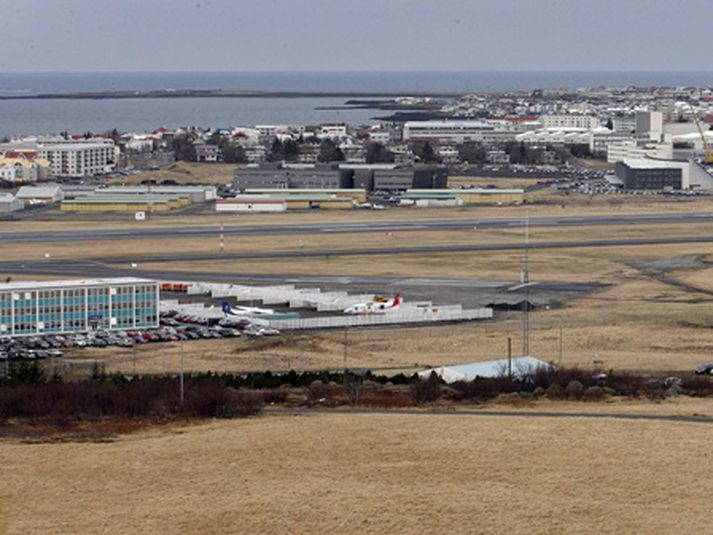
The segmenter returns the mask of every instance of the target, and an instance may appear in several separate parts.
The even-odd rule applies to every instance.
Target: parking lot
[[[0,339],[0,361],[41,360],[63,356],[65,350],[86,347],[103,348],[111,346],[129,348],[139,345],[160,342],[168,342],[226,338],[242,336],[258,337],[263,336],[271,336],[279,334],[279,330],[266,326],[257,326],[246,318],[210,318],[181,314],[175,311],[161,312],[159,328],[143,330],[118,330],[114,331],[100,330],[85,333],[32,336]]]

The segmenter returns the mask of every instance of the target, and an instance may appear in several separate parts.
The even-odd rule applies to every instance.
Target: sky
[[[0,0],[2,11],[13,15],[3,26],[0,59],[0,72],[76,71],[81,72],[132,71],[466,71],[581,70],[659,70],[663,71],[710,70],[708,39],[713,12],[713,0],[190,0]]]

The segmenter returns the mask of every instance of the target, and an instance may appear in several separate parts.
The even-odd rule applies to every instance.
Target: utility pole
[[[220,223],[220,229],[219,242],[220,252],[223,253],[224,251],[224,225],[222,220]]]
[[[345,325],[344,336],[343,345],[343,349],[344,371],[346,377],[347,365],[348,343],[348,326]]]
[[[184,383],[184,345],[182,340],[180,343],[180,376],[179,380],[180,386],[180,404],[183,405],[184,403],[184,397],[185,392]]]
[[[507,341],[508,341],[507,345],[508,357],[508,376],[511,380],[512,378],[512,338],[508,337]]]
[[[529,356],[529,214],[527,212],[525,222],[525,240],[524,263],[524,268],[522,284],[524,285],[525,291],[525,298],[523,301],[523,347],[522,356]]]
[[[562,364],[563,350],[563,329],[560,325],[559,332],[559,362],[558,364],[560,368]]]

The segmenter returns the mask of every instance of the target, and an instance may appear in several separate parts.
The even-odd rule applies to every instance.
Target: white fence
[[[270,326],[283,330],[317,329],[438,322],[443,321],[464,321],[493,318],[493,311],[489,308],[463,310],[461,305],[433,306],[431,302],[405,302],[398,308],[381,314],[343,315],[290,319],[269,319],[257,317],[249,318],[253,323]],[[309,308],[321,312],[340,312],[353,305],[373,301],[375,296],[371,294],[350,295],[343,291],[322,291],[318,288],[297,288],[293,285],[251,286],[234,284],[203,283],[199,282],[190,284],[187,294],[208,294],[215,298],[233,297],[240,301],[259,301],[266,305],[287,305],[291,308]],[[193,305],[170,303],[172,307],[190,314],[206,317],[220,317],[222,312],[220,307],[204,307],[201,303]]]
[[[493,310],[489,308],[484,308],[468,310],[463,310],[455,306],[453,310],[439,308],[436,313],[430,310],[412,309],[380,315],[351,315],[305,318],[278,320],[252,319],[256,323],[266,325],[282,330],[297,330],[320,329],[352,327],[407,324],[412,323],[426,323],[444,321],[464,321],[482,319],[489,319],[493,317]]]

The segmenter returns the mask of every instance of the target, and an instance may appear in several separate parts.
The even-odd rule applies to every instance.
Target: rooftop
[[[18,290],[29,290],[63,288],[76,288],[106,286],[124,285],[133,284],[152,284],[157,282],[152,280],[132,277],[121,277],[117,278],[91,279],[47,281],[20,281],[5,283],[0,283],[0,292]]]

